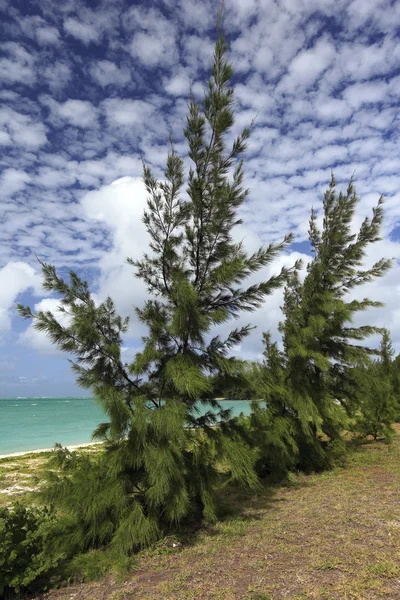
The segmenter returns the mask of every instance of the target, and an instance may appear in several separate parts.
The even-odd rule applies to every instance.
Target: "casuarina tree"
[[[69,319],[68,324],[61,324],[51,312],[32,313],[28,307],[18,307],[22,316],[33,319],[37,330],[46,332],[59,349],[75,356],[72,365],[80,385],[92,391],[108,416],[108,421],[98,427],[94,436],[107,442],[106,451],[93,461],[75,457],[60,449],[58,455],[64,474],[53,477],[47,495],[62,508],[68,538],[76,550],[111,543],[126,552],[155,539],[164,528],[185,518],[196,507],[208,518],[216,518],[214,491],[218,464],[223,464],[230,477],[246,485],[256,485],[253,452],[238,434],[228,411],[224,411],[214,398],[224,379],[232,377],[239,381],[243,365],[229,354],[250,332],[252,326],[233,327],[224,338],[218,332],[218,326],[231,323],[244,312],[250,312],[260,307],[266,296],[284,284],[291,271],[285,267],[276,275],[247,286],[246,278],[267,266],[290,243],[291,237],[248,254],[242,243],[235,238],[235,227],[241,223],[237,212],[249,193],[243,186],[243,157],[251,128],[246,128],[235,138],[231,137],[234,120],[234,90],[231,84],[232,68],[226,57],[227,45],[222,35],[216,42],[211,77],[201,106],[192,98],[189,105],[185,135],[191,167],[186,176],[183,159],[171,145],[163,178],[159,180],[148,166],[144,165],[144,181],[148,194],[148,204],[143,218],[149,237],[149,249],[140,261],[131,261],[136,276],[146,282],[149,297],[143,306],[136,309],[137,317],[147,328],[142,349],[130,364],[123,363],[121,347],[130,322],[118,315],[111,298],[96,306],[87,283],[71,272],[68,281],[62,278],[51,265],[43,264],[44,288],[60,297],[60,309]]]
[[[354,429],[365,436],[371,435],[375,441],[379,437],[383,437],[389,442],[394,432],[392,426],[396,419],[399,403],[397,393],[395,366],[393,360],[394,352],[388,330],[384,329],[382,335],[378,359],[356,370],[356,378],[360,398],[359,409]]]
[[[380,330],[375,327],[366,325],[356,326],[353,319],[358,313],[382,304],[367,298],[356,299],[354,294],[356,288],[384,274],[390,268],[391,260],[379,259],[370,269],[362,269],[368,246],[378,240],[383,214],[381,198],[373,211],[372,218],[365,218],[358,232],[354,232],[353,221],[358,199],[352,181],[345,192],[337,193],[333,176],[324,197],[322,230],[318,225],[317,213],[312,211],[309,229],[309,239],[314,257],[308,265],[305,278],[302,282],[297,271],[291,275],[285,290],[283,311],[284,319],[280,326],[283,339],[283,351],[279,353],[276,347],[267,344],[268,367],[261,368],[257,381],[267,404],[264,410],[270,427],[274,425],[274,415],[279,415],[281,425],[276,431],[285,442],[282,450],[292,449],[294,463],[301,467],[311,469],[328,467],[332,462],[333,457],[343,450],[342,433],[349,424],[348,418],[355,415],[358,395],[352,367],[368,363],[370,355],[377,353],[362,342]],[[290,459],[284,451],[281,456],[289,466]]]

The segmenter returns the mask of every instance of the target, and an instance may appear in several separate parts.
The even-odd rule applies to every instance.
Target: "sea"
[[[21,397],[0,399],[0,456],[20,452],[26,452],[43,449],[52,448],[56,442],[66,446],[84,444],[92,441],[92,433],[99,423],[104,422],[107,418],[99,405],[93,398],[64,397],[56,398],[30,398]],[[250,414],[250,405],[249,401],[229,400],[223,400],[219,402],[223,408],[232,408],[232,415]]]

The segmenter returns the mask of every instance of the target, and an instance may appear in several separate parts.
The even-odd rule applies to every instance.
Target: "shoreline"
[[[54,446],[50,448],[47,448],[18,452],[6,454],[0,454],[0,460],[8,458],[15,458],[27,455],[35,454],[48,453],[52,452],[54,450]],[[104,443],[105,442],[98,441],[96,442],[91,442],[73,445],[69,445],[63,446],[69,450],[76,450],[81,448],[85,448]]]
[[[54,445],[53,447],[49,447],[32,450],[26,450],[14,452],[10,452],[2,454],[0,454],[0,460],[7,459],[17,458],[25,456],[52,452],[54,449]],[[99,444],[103,444],[105,442],[87,442],[79,444],[66,444],[63,446],[69,450],[74,450],[86,448]],[[34,398],[28,397],[24,398],[20,397],[21,398],[15,398],[15,400],[36,400],[40,398]],[[228,399],[224,397],[218,397],[214,400],[221,401],[227,401]],[[78,397],[76,399],[94,400],[90,397]],[[231,399],[228,401],[233,403],[237,402],[246,402],[242,400],[237,400]],[[67,398],[75,399],[75,397],[62,397],[62,399]],[[52,400],[54,398],[48,398]]]

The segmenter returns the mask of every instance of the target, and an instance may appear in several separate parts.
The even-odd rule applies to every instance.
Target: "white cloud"
[[[371,44],[360,41],[358,41],[358,37],[342,44],[338,49],[334,68],[331,77],[340,81],[364,81],[372,77],[381,76],[395,69],[399,59],[399,49],[392,36],[386,36],[382,41]]]
[[[101,60],[93,63],[90,68],[90,73],[92,77],[97,83],[103,87],[110,85],[121,86],[128,84],[131,80],[131,75],[129,69],[126,67],[119,68],[116,64],[108,60]]]
[[[45,27],[42,27],[36,30],[36,36],[39,43],[45,45],[58,43],[60,39],[60,35],[58,30],[56,27],[49,26]]]
[[[31,179],[30,175],[24,171],[12,168],[9,168],[4,170],[1,176],[0,183],[0,196],[5,198],[14,196],[13,195],[17,192],[23,189],[25,186]]]
[[[41,354],[50,355],[55,355],[60,354],[60,352],[50,339],[45,332],[37,331],[34,327],[34,323],[32,320],[27,328],[19,337],[18,342],[23,345],[30,347],[36,350]],[[59,311],[60,301],[55,298],[44,298],[34,305],[34,312],[43,311],[51,311],[61,325],[68,326],[70,319],[68,315]]]
[[[5,146],[10,145],[12,144],[12,140],[8,132],[3,130],[4,131],[0,131],[0,145],[4,145]]]
[[[93,42],[98,42],[101,36],[99,30],[97,29],[95,24],[89,24],[82,22],[75,18],[67,18],[64,22],[63,26],[66,33],[67,33],[79,40],[86,45],[88,45]]]
[[[50,88],[53,92],[58,92],[64,88],[69,82],[71,78],[72,74],[70,66],[67,64],[57,59],[54,63],[47,65],[44,69],[42,73],[46,83]]]
[[[9,56],[0,59],[0,81],[10,84],[20,83],[26,85],[32,85],[36,80],[36,74],[34,66],[34,56],[26,50],[24,46],[15,42],[6,42],[1,45],[2,52]]]
[[[203,2],[199,2],[196,0],[179,0],[177,3],[177,8],[179,16],[179,19],[185,27],[194,29],[197,31],[205,31],[215,26],[215,12],[213,3],[208,0],[203,0]]]
[[[111,125],[124,126],[130,126],[143,125],[148,123],[148,119],[154,114],[155,107],[151,104],[142,100],[135,100],[114,98],[105,100],[102,105],[107,119]]]
[[[349,118],[352,112],[352,111],[348,104],[342,100],[336,98],[324,97],[326,98],[320,97],[317,102],[317,113],[320,119],[326,122],[331,122],[344,120]]]
[[[146,295],[145,286],[143,282],[134,277],[133,268],[125,262],[127,258],[140,259],[148,245],[148,236],[142,220],[143,212],[146,206],[147,194],[142,178],[124,177],[95,191],[88,192],[82,199],[82,206],[87,217],[101,223],[108,228],[112,236],[112,248],[106,252],[98,264],[101,270],[98,295],[101,301],[108,295],[112,296],[119,310],[125,315],[132,314],[134,305],[141,305]]]
[[[96,107],[91,102],[75,99],[70,99],[63,102],[58,102],[49,96],[42,96],[41,101],[44,105],[48,106],[55,117],[61,119],[69,124],[77,127],[88,128],[96,125],[98,116]]]
[[[335,49],[330,41],[321,39],[317,42],[313,48],[299,52],[292,61],[289,67],[287,76],[281,81],[280,89],[295,92],[298,86],[312,86],[329,66],[332,62],[335,54]]]
[[[17,112],[6,106],[0,109],[0,131],[3,130],[3,136],[4,142],[13,143],[16,145],[24,147],[27,149],[35,149],[45,144],[47,140],[46,132],[48,128],[42,123],[36,121],[28,115]]]
[[[71,99],[59,105],[57,110],[60,117],[61,117],[73,125],[80,127],[88,127],[96,123],[97,117],[96,110],[90,102],[79,100],[73,100]]]
[[[350,24],[359,27],[364,26],[371,19],[376,18],[377,13],[384,13],[386,8],[386,0],[354,0],[347,6],[347,15],[350,19]]]
[[[30,288],[34,288],[38,292],[40,288],[40,280],[36,271],[25,262],[10,262],[0,269],[0,331],[6,331],[11,329],[11,310],[19,294]]]
[[[256,69],[262,72],[269,73],[269,72],[273,66],[274,59],[274,55],[272,49],[266,43],[259,48],[255,54],[253,63]]]
[[[331,165],[336,164],[341,162],[345,162],[347,155],[347,149],[341,145],[329,145],[317,150],[314,154],[313,159],[315,166],[319,167],[324,166],[330,167]]]
[[[168,20],[157,10],[153,8],[148,10],[136,7],[130,11],[129,19],[134,33],[130,46],[130,51],[132,55],[148,68],[159,66],[167,66],[178,62],[179,58],[176,43],[176,28],[173,20]]]
[[[374,81],[372,82],[358,83],[348,87],[344,90],[343,95],[346,100],[352,107],[356,109],[365,104],[372,104],[384,101],[387,96],[387,84],[383,81]]]
[[[143,32],[138,32],[134,37],[130,45],[131,54],[147,67],[155,67],[161,65],[170,64],[174,61],[170,57],[176,53],[171,52],[167,38],[159,38],[156,33],[150,34]]]
[[[0,142],[7,151],[3,153],[3,224],[0,240],[2,262],[24,260],[32,248],[59,266],[99,266],[101,276],[95,280],[100,295],[110,292],[125,313],[145,296],[143,290],[124,261],[128,254],[140,253],[147,245],[140,218],[145,196],[135,179],[108,185],[117,177],[141,175],[141,157],[162,177],[170,132],[188,167],[187,146],[182,135],[186,113],[187,96],[191,82],[196,99],[202,100],[213,48],[215,7],[210,0],[200,3],[179,0],[176,4],[158,9],[150,6],[103,5],[101,10],[89,10],[84,3],[65,3],[57,8],[48,2],[42,16],[15,18],[12,31],[22,42],[1,44],[5,55],[0,61],[0,77],[10,90],[0,93],[4,105],[0,110]],[[250,0],[232,0],[226,7],[226,30],[231,43],[229,55],[235,69],[236,123],[232,136],[256,117],[245,163],[249,199],[240,211],[245,221],[244,237],[254,245],[280,239],[289,229],[294,231],[298,243],[306,239],[311,205],[319,209],[332,167],[342,188],[354,171],[361,202],[357,214],[358,223],[383,191],[387,197],[385,235],[400,225],[400,200],[398,171],[400,76],[396,76],[400,55],[396,32],[400,19],[400,7],[387,0]],[[393,301],[387,308],[390,322],[397,318],[397,271],[375,291]],[[279,293],[255,319],[265,328],[279,319]],[[243,352],[252,352],[259,342],[259,331],[241,347]],[[327,33],[334,18],[335,30]],[[23,85],[33,86],[26,95]],[[392,254],[400,245],[395,241]]]
[[[183,48],[182,52],[185,62],[193,74],[197,73],[199,68],[208,69],[211,62],[214,48],[212,40],[208,37],[191,34],[192,35],[186,35],[181,37],[180,42]]]
[[[190,78],[185,70],[181,69],[170,78],[164,80],[164,87],[168,94],[175,96],[189,96],[190,92],[191,84]]]

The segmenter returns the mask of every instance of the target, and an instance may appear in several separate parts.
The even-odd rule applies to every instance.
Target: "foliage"
[[[291,236],[248,255],[242,242],[235,241],[235,227],[241,223],[238,212],[249,192],[244,188],[243,154],[252,128],[246,128],[229,144],[234,123],[232,69],[226,59],[227,45],[222,35],[216,42],[211,76],[202,107],[191,98],[185,132],[191,166],[186,178],[182,159],[171,144],[162,181],[144,164],[144,178],[149,200],[143,219],[149,238],[149,250],[140,261],[128,260],[150,294],[143,307],[136,307],[136,317],[146,330],[141,349],[130,364],[123,361],[123,345],[130,321],[119,316],[111,297],[97,304],[86,282],[71,270],[67,281],[51,265],[42,263],[45,290],[58,295],[63,324],[50,311],[33,313],[29,307],[19,306],[21,316],[33,319],[36,330],[45,332],[59,349],[73,356],[71,363],[79,384],[92,392],[109,419],[95,430],[94,437],[105,442],[104,449],[90,457],[57,446],[42,499],[57,508],[57,521],[51,512],[16,508],[0,515],[0,525],[3,529],[3,589],[29,587],[55,566],[62,557],[74,558],[64,574],[84,579],[98,576],[113,562],[127,561],[135,550],[153,544],[164,532],[195,515],[211,521],[217,519],[216,489],[223,470],[228,479],[256,490],[259,475],[279,480],[291,469],[323,469],[341,461],[345,448],[343,432],[359,412],[358,429],[376,436],[389,433],[398,381],[393,374],[388,336],[383,338],[380,361],[370,363],[375,352],[362,343],[378,330],[375,326],[354,326],[356,313],[381,304],[368,299],[356,300],[352,294],[357,287],[385,274],[391,261],[381,259],[369,269],[361,269],[368,246],[378,240],[383,215],[381,199],[356,234],[352,225],[358,199],[351,181],[346,192],[337,194],[334,177],[324,197],[322,230],[313,210],[308,234],[313,254],[303,282],[298,263],[265,280],[250,284],[246,280],[270,264],[291,241]],[[260,307],[267,296],[285,284],[281,348],[264,334],[264,361],[250,365],[231,354],[251,331],[251,324],[234,328],[223,338],[218,327],[232,327],[233,320]],[[253,398],[251,417],[235,419],[214,399],[220,395]]]
[[[270,333],[263,333],[264,347],[264,361],[260,364],[256,363],[252,364],[247,373],[247,381],[254,397],[250,419],[244,421],[244,433],[249,444],[256,449],[257,453],[256,469],[259,476],[268,478],[275,481],[283,478],[289,470],[295,466],[298,453],[298,447],[296,439],[296,424],[294,415],[284,408],[289,402],[285,380],[285,355],[280,351],[276,342],[272,342]]]
[[[108,573],[112,572],[116,576],[123,578],[125,574],[135,566],[136,556],[126,556],[116,552],[112,549],[92,550],[88,552],[75,555],[71,560],[64,564],[60,574],[62,580],[69,583],[76,582],[80,583],[97,580]]]
[[[392,423],[396,420],[399,399],[396,394],[394,365],[392,360],[394,354],[388,330],[384,329],[382,335],[379,359],[364,367],[356,369],[355,374],[360,400],[360,408],[353,428],[365,436],[371,435],[375,440],[379,437],[383,437],[389,442],[393,435]]]
[[[400,354],[393,360],[392,367],[392,381],[393,391],[397,401],[395,412],[395,422],[398,423],[400,422]]]
[[[353,366],[367,364],[370,356],[377,352],[359,343],[380,330],[368,325],[357,327],[353,324],[354,316],[359,312],[381,304],[368,299],[356,300],[352,292],[355,288],[383,275],[390,267],[392,261],[381,259],[366,271],[361,268],[368,246],[378,240],[383,215],[381,198],[373,211],[372,219],[364,219],[358,233],[353,233],[352,224],[358,199],[351,181],[346,192],[337,194],[333,176],[324,197],[322,230],[318,228],[316,211],[312,211],[309,230],[309,239],[314,257],[308,265],[305,280],[301,282],[298,270],[292,274],[286,287],[283,306],[284,320],[280,325],[283,341],[282,352],[265,337],[267,361],[260,368],[256,385],[266,402],[265,417],[267,423],[274,426],[283,451],[280,463],[289,465],[293,459],[299,468],[310,470],[329,467],[337,460],[344,447],[342,436],[357,408],[358,396],[352,372]],[[271,431],[266,425],[266,439]]]
[[[0,598],[10,593],[36,589],[40,586],[49,574],[57,565],[61,557],[59,552],[52,553],[48,552],[47,547],[52,535],[52,526],[54,522],[54,515],[51,509],[28,508],[18,503],[10,509],[0,509]]]
[[[255,453],[243,439],[228,411],[223,411],[214,397],[228,377],[240,384],[242,364],[228,353],[250,333],[251,325],[235,328],[224,338],[217,334],[217,327],[259,307],[266,296],[284,284],[292,270],[285,267],[270,279],[246,286],[244,280],[269,264],[290,242],[291,236],[248,255],[242,243],[234,240],[234,227],[241,223],[237,212],[249,193],[243,186],[243,158],[251,128],[245,128],[228,148],[227,138],[234,123],[232,69],[226,58],[227,45],[222,35],[216,42],[212,74],[202,107],[191,99],[185,134],[192,163],[187,180],[187,199],[181,198],[185,177],[182,159],[171,145],[163,181],[158,181],[148,166],[144,165],[144,182],[150,198],[143,219],[149,235],[150,251],[139,261],[130,261],[138,277],[146,283],[150,295],[143,307],[136,309],[137,317],[147,329],[142,348],[130,365],[122,361],[122,342],[130,322],[118,315],[111,298],[96,306],[87,283],[71,271],[69,281],[64,280],[51,265],[42,264],[45,289],[60,296],[60,310],[70,319],[67,325],[59,323],[51,312],[32,313],[29,307],[19,306],[20,315],[34,319],[35,329],[45,332],[60,349],[76,357],[72,364],[80,385],[91,390],[108,416],[108,422],[99,426],[94,436],[107,442],[106,454],[93,461],[60,454],[65,470],[49,484],[48,496],[61,510],[69,548],[75,552],[108,544],[126,553],[150,543],[160,535],[165,526],[179,523],[197,506],[206,519],[215,519],[216,511],[214,489],[219,465],[225,465],[232,478],[244,485],[256,487],[257,479],[254,469]],[[204,413],[200,408],[209,402],[213,409]]]

